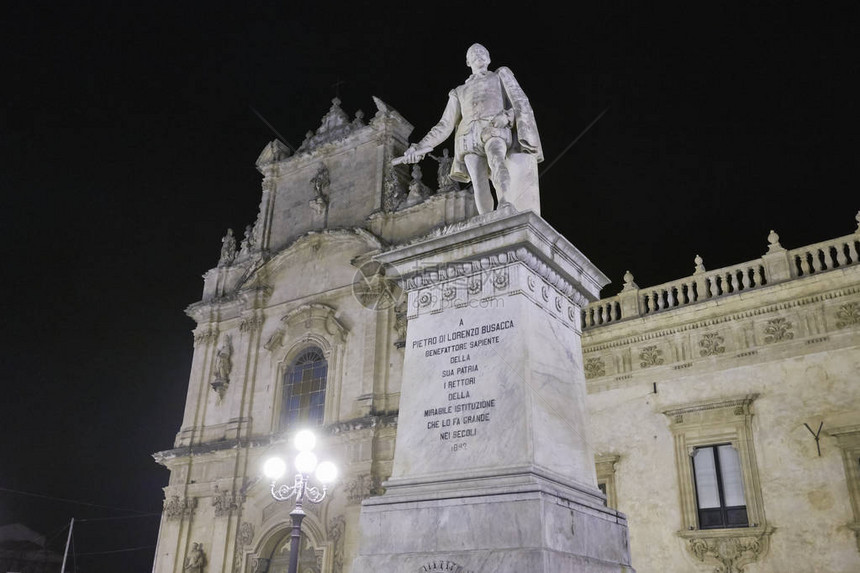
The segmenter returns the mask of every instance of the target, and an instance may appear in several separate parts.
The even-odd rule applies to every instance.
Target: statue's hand
[[[423,153],[413,144],[405,151],[404,156],[405,162],[411,164],[417,163],[423,159],[425,154]]]
[[[403,156],[392,160],[392,164],[396,165],[404,163],[412,164],[417,163],[423,159],[426,154],[433,150],[428,147],[417,149],[414,143],[407,148]]]

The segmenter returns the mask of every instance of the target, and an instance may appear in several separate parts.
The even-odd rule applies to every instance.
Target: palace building
[[[378,98],[373,118],[348,117],[336,99],[320,125],[294,153],[278,141],[269,142],[256,161],[263,185],[258,216],[240,239],[227,233],[217,266],[205,273],[202,297],[185,311],[196,323],[186,405],[174,445],[153,456],[170,471],[154,564],[155,573],[177,573],[186,569],[192,550],[203,552],[206,572],[262,573],[287,571],[293,503],[277,502],[260,467],[269,454],[290,454],[293,435],[302,428],[316,430],[319,455],[335,462],[341,473],[321,503],[306,503],[299,566],[300,573],[349,573],[360,552],[362,502],[384,494],[392,469],[398,434],[405,352],[449,347],[405,348],[411,315],[397,274],[374,258],[382,252],[463,231],[477,215],[471,191],[411,167],[390,164],[406,149],[412,125]],[[594,459],[594,484],[604,494],[606,508],[626,515],[632,566],[639,573],[784,573],[793,571],[860,572],[860,213],[834,222],[834,238],[800,248],[785,249],[776,233],[762,239],[762,257],[720,269],[707,269],[700,259],[691,262],[691,275],[658,286],[640,287],[628,272],[622,287],[595,300],[536,291],[581,335],[581,348],[570,349],[585,375],[586,436]],[[449,402],[426,404],[428,425],[453,403],[465,411],[458,432],[482,431],[495,411],[472,392],[483,367],[463,359],[442,373]],[[470,344],[504,334],[515,326],[492,314],[510,293],[508,284],[469,300],[469,313],[486,312],[485,331],[472,336],[467,330],[449,332],[452,358],[468,354]],[[469,529],[470,524],[439,523],[428,527]],[[566,535],[589,536],[572,525]],[[470,457],[490,454],[466,450]]]

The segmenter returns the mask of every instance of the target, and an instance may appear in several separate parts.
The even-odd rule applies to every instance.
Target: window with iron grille
[[[324,422],[324,410],[328,364],[321,349],[317,347],[309,347],[300,352],[296,358],[288,368],[284,378],[283,399],[280,423],[281,429],[298,427],[321,426]]]

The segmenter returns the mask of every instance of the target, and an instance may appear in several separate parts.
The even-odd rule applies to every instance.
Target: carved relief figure
[[[314,193],[314,198],[308,203],[318,214],[322,214],[327,208],[329,202],[328,195],[328,189],[331,182],[329,172],[325,165],[321,165],[314,177],[310,180]]]
[[[244,236],[240,248],[240,256],[244,257],[248,255],[254,249],[255,245],[255,241],[252,224],[251,226],[250,224],[246,226]]]
[[[227,335],[223,344],[216,350],[215,364],[213,370],[213,381],[210,383],[212,387],[222,398],[229,383],[229,377],[232,367],[232,348],[231,337]]]
[[[185,558],[183,570],[189,573],[202,573],[204,568],[206,559],[201,544],[194,542],[189,553]]]
[[[438,188],[441,193],[459,190],[459,184],[452,178],[450,173],[453,163],[453,157],[449,156],[449,151],[446,147],[441,158],[430,154],[428,155],[438,163],[437,178],[437,182]]]
[[[404,200],[406,195],[396,173],[395,169],[391,168],[388,173],[384,182],[384,191],[382,207],[385,212],[392,212],[396,210]]]
[[[232,263],[236,255],[236,242],[231,228],[228,228],[226,235],[222,239],[222,247],[219,262],[219,266],[225,266]]]
[[[473,72],[465,83],[450,92],[447,105],[440,120],[422,140],[406,149],[402,162],[416,163],[455,132],[454,155],[449,177],[456,181],[473,184],[477,211],[482,214],[493,210],[493,199],[490,188],[491,179],[501,206],[506,202],[511,180],[505,161],[511,151],[534,154],[537,162],[543,161],[541,144],[530,103],[510,70],[504,66],[495,71],[488,71],[490,60],[488,49],[479,44],[473,44],[467,51],[466,62]]]

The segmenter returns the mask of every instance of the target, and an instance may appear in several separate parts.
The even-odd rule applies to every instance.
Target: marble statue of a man
[[[465,83],[449,92],[449,99],[441,120],[417,144],[413,144],[405,151],[402,162],[416,163],[455,132],[455,150],[450,175],[452,179],[465,183],[472,181],[478,213],[482,214],[493,210],[494,203],[490,188],[491,180],[501,206],[507,202],[511,185],[511,175],[505,161],[511,153],[532,153],[537,163],[543,160],[542,149],[532,109],[528,99],[510,70],[504,66],[489,72],[490,57],[488,50],[480,44],[473,44],[467,51],[466,62],[473,72]]]

